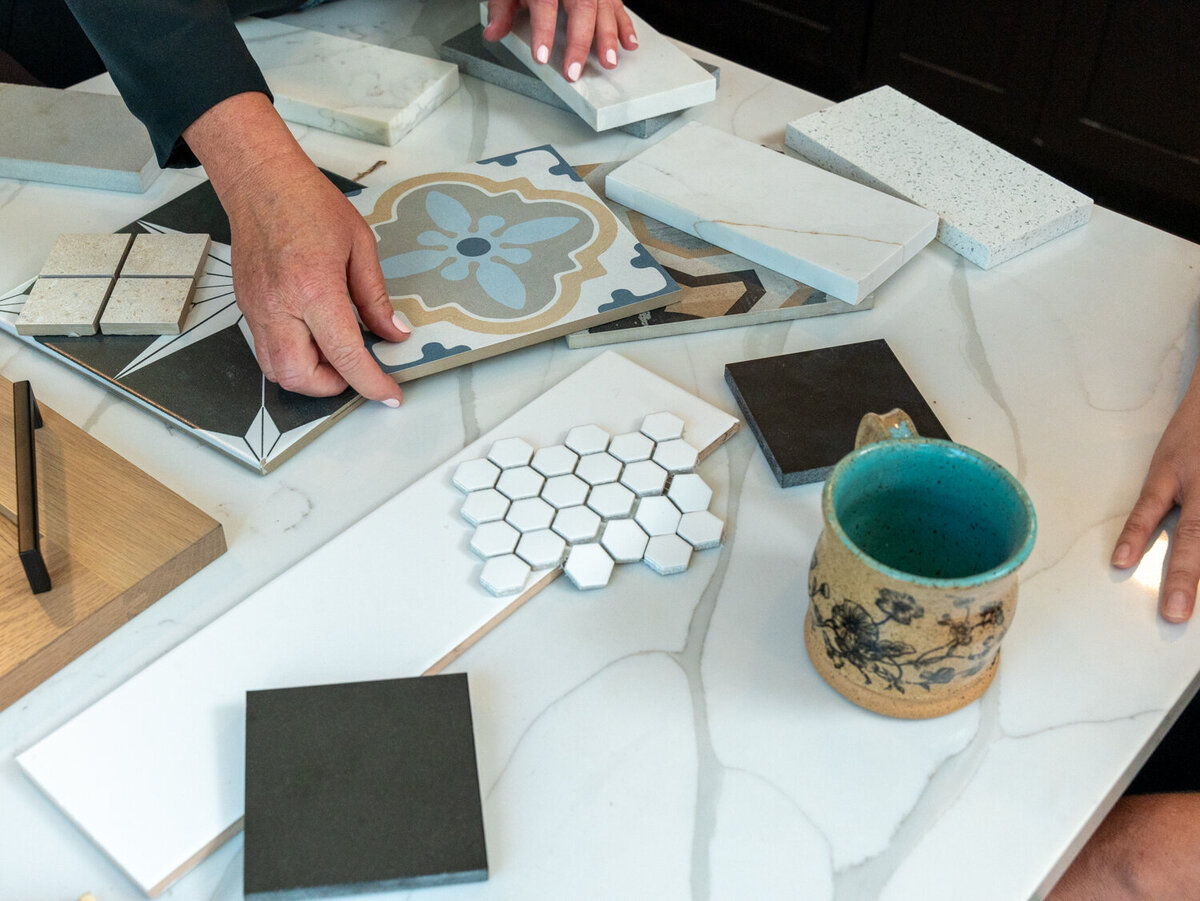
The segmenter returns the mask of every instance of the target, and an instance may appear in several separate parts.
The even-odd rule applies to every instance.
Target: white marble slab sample
[[[934,238],[938,220],[935,213],[697,122],[688,124],[608,174],[605,193],[614,201],[852,304],[862,300]]]
[[[626,7],[638,38],[638,49],[621,53],[616,69],[604,69],[590,54],[578,80],[570,83],[563,74],[567,16],[560,10],[553,47],[547,64],[536,64],[531,52],[529,15],[522,11],[514,19],[511,31],[500,42],[537,77],[595,130],[603,131],[713,101],[717,91],[717,80],[650,25]],[[487,2],[480,4],[481,23],[487,25]]]
[[[786,145],[824,168],[939,213],[938,240],[985,270],[1088,222],[1093,204],[1092,199],[892,88],[886,85],[787,124]]]
[[[147,131],[126,107],[121,97],[24,85],[0,84],[0,141],[0,178],[23,179],[65,185],[137,193],[144,192],[160,173]]]
[[[448,62],[267,20],[247,19],[238,23],[239,31],[269,84],[278,114],[289,121],[388,146],[393,145],[459,89],[459,69]]]
[[[143,891],[155,894],[239,830],[243,804],[245,691],[417,675],[441,663],[480,627],[505,613],[512,599],[495,597],[478,580],[485,563],[466,549],[471,533],[457,516],[463,495],[452,480],[461,463],[485,456],[498,439],[522,436],[542,447],[557,443],[570,426],[582,420],[630,431],[648,414],[669,408],[687,420],[687,437],[699,447],[713,449],[737,429],[737,419],[610,351],[590,362],[177,647],[18,757],[21,767]],[[527,575],[526,596],[557,571],[544,569]]]

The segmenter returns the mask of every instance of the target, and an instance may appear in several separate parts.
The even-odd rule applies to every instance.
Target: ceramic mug
[[[809,575],[810,604],[804,627],[807,654],[822,677],[846,698],[869,710],[896,717],[923,718],[947,714],[978,698],[994,678],[1002,639],[1014,615],[1018,590],[1017,570],[1032,551],[1036,530],[1035,512],[1025,491],[1012,475],[990,458],[954,442],[918,437],[910,419],[899,409],[883,415],[868,414],[861,423],[855,449],[837,464],[826,481],[822,496],[823,528],[812,557]]]

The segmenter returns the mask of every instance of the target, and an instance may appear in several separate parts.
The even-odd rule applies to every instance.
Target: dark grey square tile
[[[945,438],[950,437],[884,339],[727,364],[724,378],[782,487],[786,487],[823,480],[840,458],[853,449],[859,420],[868,412],[884,413],[898,406],[908,412],[922,437]]]
[[[457,674],[405,679],[247,692],[246,734],[245,897],[281,899],[330,897],[361,892],[486,880],[487,862],[467,677]]]

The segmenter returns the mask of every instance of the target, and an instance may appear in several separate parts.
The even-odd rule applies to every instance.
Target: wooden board
[[[35,431],[42,550],[53,583],[50,592],[32,595],[17,553],[12,394],[12,383],[0,377],[0,513],[5,516],[0,522],[0,710],[8,706],[225,551],[222,525],[42,404],[43,427]]]
[[[157,894],[239,830],[243,808],[245,692],[251,690],[391,678],[438,671],[556,577],[558,569],[535,571],[517,599],[492,597],[478,582],[482,562],[468,548],[472,529],[459,514],[464,495],[450,481],[459,462],[484,456],[498,438],[520,437],[538,447],[560,442],[568,428],[590,421],[617,433],[636,428],[646,414],[669,409],[685,421],[684,438],[705,452],[718,446],[739,426],[736,418],[610,351],[586,365],[109,694],[17,758],[24,771],[148,894]],[[604,592],[621,591],[620,573]]]

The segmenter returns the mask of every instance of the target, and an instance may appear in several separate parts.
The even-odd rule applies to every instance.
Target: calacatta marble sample
[[[862,300],[934,238],[938,219],[934,213],[700,123],[690,123],[607,175],[607,197],[639,212],[852,304]]]
[[[637,50],[621,53],[618,67],[606,70],[590,54],[577,81],[571,83],[563,75],[567,15],[560,10],[553,47],[547,64],[536,64],[530,46],[530,24],[528,14],[522,11],[514,19],[511,31],[500,41],[564,102],[595,130],[603,131],[709,102],[716,98],[717,80],[671,42],[628,9],[638,40]],[[480,4],[481,22],[486,25],[488,19],[487,2]]]
[[[918,204],[939,214],[938,240],[985,270],[1088,222],[1093,204],[1092,199],[886,85],[789,123],[786,133],[786,145],[828,170]]]
[[[65,185],[135,193],[145,192],[160,173],[146,128],[127,109],[120,97],[24,85],[0,84],[0,171],[0,178],[15,178]]]
[[[238,831],[243,811],[245,691],[416,675],[439,667],[478,635],[477,630],[504,614],[512,598],[497,598],[478,581],[483,562],[466,552],[463,536],[452,526],[464,497],[452,480],[463,462],[482,458],[502,440],[521,436],[540,447],[554,445],[575,422],[601,422],[632,432],[647,415],[670,409],[686,420],[688,437],[697,447],[714,450],[739,427],[736,418],[610,351],[590,362],[267,585],[20,756],[21,767],[145,892],[155,894]],[[525,596],[558,575],[556,568],[523,572]]]
[[[456,91],[459,85],[458,68],[443,61],[266,20],[246,19],[237,26],[274,95],[275,107],[283,119],[391,147]]]

